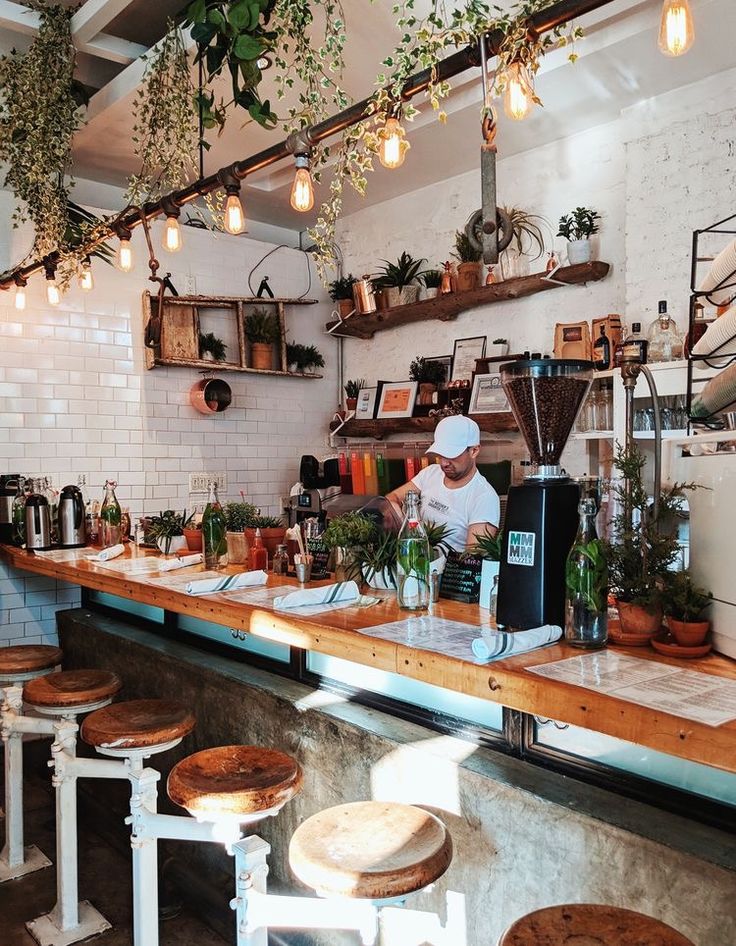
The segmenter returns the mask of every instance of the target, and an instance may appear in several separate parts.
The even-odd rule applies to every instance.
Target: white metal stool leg
[[[139,758],[132,760],[130,776],[131,788],[131,816],[125,820],[133,825],[133,832],[131,836],[133,876],[133,892],[134,946],[158,946],[159,941],[158,894],[158,854],[156,837],[136,835],[136,815],[142,810],[155,814],[157,810],[157,783],[161,774],[153,769],[142,769],[142,762]]]
[[[22,730],[16,723],[23,713],[23,686],[11,685],[3,688],[2,719],[1,733],[4,746],[5,801],[5,843],[0,855],[0,883],[19,877],[50,865],[50,860],[35,846],[24,847],[23,762]]]
[[[266,926],[256,926],[254,917],[249,915],[249,899],[254,891],[266,896],[268,868],[267,858],[271,850],[270,845],[257,836],[249,836],[233,845],[233,852],[235,859],[236,895],[230,905],[236,912],[237,946],[268,946],[268,931]]]

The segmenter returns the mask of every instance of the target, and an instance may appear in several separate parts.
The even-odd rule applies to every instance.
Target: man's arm
[[[394,490],[388,493],[385,497],[393,506],[401,518],[403,516],[403,502],[408,492],[411,491],[420,492],[419,486],[412,480]]]
[[[492,537],[496,536],[498,532],[498,527],[493,525],[488,522],[471,523],[468,528],[466,543],[466,549],[475,544],[478,538],[484,534],[488,534]]]

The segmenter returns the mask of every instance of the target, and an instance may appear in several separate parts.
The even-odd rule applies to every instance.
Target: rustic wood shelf
[[[235,372],[284,377],[293,377],[311,379],[322,379],[323,375],[314,373],[285,371],[277,369],[259,369],[228,362],[221,362],[204,360],[172,359],[162,359],[154,358],[149,367],[163,366],[172,367],[187,367],[214,373],[226,372]]]
[[[426,300],[377,312],[369,315],[355,315],[342,324],[337,321],[327,322],[326,329],[330,334],[370,340],[375,333],[422,321],[431,320],[449,321],[455,319],[458,314],[472,308],[518,298],[562,287],[558,284],[574,285],[603,280],[610,270],[610,265],[600,260],[561,268],[554,273],[553,282],[543,273],[512,279],[460,293],[451,293]]]
[[[419,417],[392,419],[383,419],[349,420],[340,428],[338,436],[349,438],[370,438],[379,440],[390,434],[397,433],[432,433],[440,418],[425,416]],[[483,432],[492,433],[518,431],[518,427],[511,411],[497,413],[468,415],[476,421]],[[331,432],[340,425],[334,420],[330,426]]]

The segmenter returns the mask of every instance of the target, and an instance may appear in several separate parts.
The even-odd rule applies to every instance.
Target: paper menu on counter
[[[86,547],[70,549],[33,550],[34,556],[56,562],[68,562],[73,561],[86,560],[90,558],[91,552],[90,548]]]
[[[116,558],[106,561],[95,561],[95,564],[127,575],[143,575],[159,572],[164,560],[156,558]]]
[[[736,681],[689,669],[681,668],[651,660],[645,660],[609,651],[599,653],[582,655],[527,669],[531,672],[549,679],[582,687],[650,708],[713,726],[719,726],[736,718]]]
[[[472,650],[472,640],[480,636],[480,627],[430,615],[426,615],[359,629],[362,634],[425,650],[432,651],[466,660],[474,660]]]

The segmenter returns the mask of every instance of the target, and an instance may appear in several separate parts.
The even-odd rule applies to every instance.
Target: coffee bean
[[[574,423],[581,403],[589,387],[589,381],[573,377],[527,377],[504,378],[503,386],[518,424],[527,441],[532,461],[540,465],[557,465]]]

